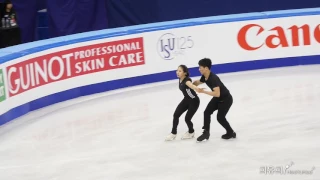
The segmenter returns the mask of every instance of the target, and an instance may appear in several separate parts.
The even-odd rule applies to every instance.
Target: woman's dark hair
[[[184,73],[185,72],[186,73],[186,77],[189,77],[190,75],[189,71],[186,65],[182,65],[178,66],[181,67]]]
[[[208,67],[209,71],[211,69],[212,63],[210,59],[208,58],[205,58],[201,59],[198,63],[198,65],[204,67]]]

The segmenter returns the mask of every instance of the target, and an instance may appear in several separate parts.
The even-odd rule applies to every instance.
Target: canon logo
[[[300,26],[295,25],[288,28],[284,28],[280,26],[277,26],[271,29],[267,29],[257,24],[248,24],[240,29],[237,39],[240,46],[244,49],[250,51],[256,50],[264,46],[266,46],[269,48],[287,47],[300,46],[304,46],[311,45],[312,41],[316,41],[320,44],[320,24],[312,28],[307,24]],[[256,37],[250,38],[251,41],[248,40],[248,31],[255,32]],[[252,43],[255,42],[253,38],[257,38],[257,40],[261,40],[262,37],[264,42],[260,44]]]

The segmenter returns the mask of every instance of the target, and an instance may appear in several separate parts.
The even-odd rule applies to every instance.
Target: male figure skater
[[[198,86],[199,84],[206,83],[208,87],[210,87],[211,91],[205,91],[202,89],[198,90],[199,93],[204,93],[213,97],[207,106],[204,112],[204,124],[203,128],[204,130],[202,135],[197,138],[198,143],[199,142],[208,140],[210,136],[210,128],[211,116],[215,110],[218,110],[217,117],[218,122],[224,127],[227,133],[220,137],[224,139],[236,138],[236,134],[231,127],[226,118],[226,116],[233,102],[233,98],[229,91],[226,87],[222,82],[219,77],[210,70],[211,69],[212,63],[210,59],[204,58],[198,62],[199,66],[199,70],[202,75],[201,79],[194,81],[194,85]]]

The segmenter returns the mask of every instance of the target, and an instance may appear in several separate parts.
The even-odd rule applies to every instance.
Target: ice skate
[[[209,140],[210,134],[208,131],[204,130],[202,135],[197,138],[197,142],[201,142]]]
[[[183,140],[190,139],[194,138],[195,133],[194,132],[192,133],[187,132],[180,138]]]
[[[176,136],[176,134],[171,134],[173,133],[169,134],[166,138],[165,141],[171,141],[175,140]]]
[[[234,131],[233,133],[229,134],[228,133],[221,136],[223,137],[220,138],[224,139],[227,139],[236,138],[236,134]]]

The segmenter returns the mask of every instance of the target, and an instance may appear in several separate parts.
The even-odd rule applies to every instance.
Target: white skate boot
[[[171,134],[173,133],[169,134],[166,138],[165,141],[171,141],[175,140],[176,136],[176,134]]]
[[[195,133],[194,132],[192,133],[186,132],[182,137],[181,139],[183,140],[187,139],[191,139],[194,138]]]

